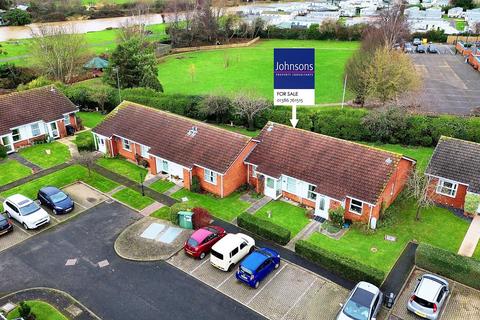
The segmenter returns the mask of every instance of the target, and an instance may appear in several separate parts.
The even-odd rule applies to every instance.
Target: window
[[[317,208],[321,211],[324,211],[325,209],[325,197],[321,197],[319,200],[319,208]]]
[[[258,166],[254,165],[252,167],[252,177],[256,177],[255,178],[257,177],[257,173],[256,169],[257,171],[257,167]]]
[[[291,193],[295,193],[296,191],[296,179],[289,177],[287,177],[287,191]]]
[[[455,197],[458,185],[459,184],[455,183],[440,179],[437,186],[436,191],[438,194],[447,195],[445,196]]]
[[[12,137],[13,141],[17,141],[21,140],[21,137],[19,129],[13,129],[12,132]]]
[[[247,243],[246,242],[242,242],[240,245],[240,249],[242,249],[247,246]]]
[[[40,131],[39,124],[37,123],[35,123],[31,125],[32,136],[35,137],[40,135]]]
[[[317,194],[315,192],[316,186],[312,185],[311,186],[309,183],[308,188],[307,198],[314,201],[317,199]]]
[[[65,125],[71,125],[70,116],[71,115],[66,114],[68,115],[64,115],[64,121]]]
[[[148,158],[148,147],[141,145],[141,156],[144,158]]]
[[[233,249],[230,254],[230,256],[231,258],[235,256],[239,251],[239,250],[238,246],[237,248]]]
[[[204,172],[204,180],[212,184],[216,185],[217,181],[217,174],[214,172],[208,169],[205,169]]]
[[[122,139],[122,141],[123,149],[129,151],[131,150],[130,141],[126,139]]]
[[[362,210],[363,202],[359,201],[360,200],[351,199],[349,211],[354,213],[357,214],[361,215],[362,214]]]

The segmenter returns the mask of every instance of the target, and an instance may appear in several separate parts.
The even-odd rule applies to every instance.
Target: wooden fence
[[[468,36],[463,36],[449,35],[447,38],[447,43],[450,44],[456,44],[457,41],[470,42],[476,42],[480,41],[480,35],[474,36],[476,35]]]

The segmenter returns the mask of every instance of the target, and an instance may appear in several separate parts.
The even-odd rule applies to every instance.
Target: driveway
[[[460,54],[454,55],[449,47],[445,46],[439,46],[441,54],[410,54],[417,69],[424,79],[424,87],[423,92],[416,97],[412,98],[414,103],[421,106],[419,111],[431,113],[462,115],[469,115],[475,107],[480,107],[480,72],[476,71],[468,64],[464,64],[464,59]]]
[[[116,237],[125,227],[142,217],[138,214],[117,202],[109,203],[103,202],[66,223],[50,229],[26,240],[22,243],[0,253],[0,274],[7,275],[0,283],[0,294],[31,287],[42,286],[60,289],[72,295],[103,319],[191,319],[223,319],[228,315],[228,319],[263,319],[260,315],[165,262],[140,263],[123,260],[115,254],[113,247]],[[70,266],[65,265],[68,259],[76,259],[75,264]]]

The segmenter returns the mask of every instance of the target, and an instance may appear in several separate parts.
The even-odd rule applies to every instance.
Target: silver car
[[[428,319],[435,320],[437,319],[449,293],[449,285],[447,281],[437,276],[430,274],[425,274],[417,280],[417,283],[410,299],[407,304],[407,309],[419,316]]]
[[[335,320],[375,320],[377,315],[380,310],[383,300],[383,293],[375,286],[367,282],[359,282],[352,291],[345,304],[340,306],[342,307]]]

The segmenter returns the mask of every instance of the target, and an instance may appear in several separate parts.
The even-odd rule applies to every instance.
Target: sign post
[[[296,127],[298,120],[296,116],[296,106],[301,105],[315,105],[315,52],[313,48],[276,48],[274,51],[274,105],[292,105],[292,119],[290,119],[293,127]]]

